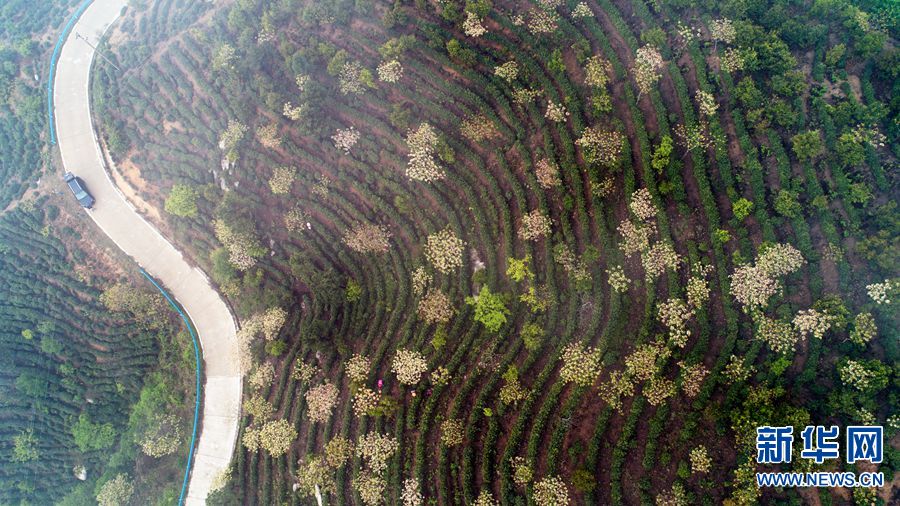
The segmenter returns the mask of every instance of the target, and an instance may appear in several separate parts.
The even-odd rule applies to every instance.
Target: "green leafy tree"
[[[825,55],[825,64],[829,67],[837,67],[842,61],[846,53],[846,45],[842,43],[834,46],[827,51]]]
[[[196,217],[198,212],[197,203],[198,192],[193,187],[183,184],[175,184],[165,202],[165,210],[169,213],[181,217]]]
[[[466,303],[475,307],[475,312],[474,317],[475,321],[482,323],[490,332],[497,332],[507,322],[507,316],[511,314],[504,302],[502,294],[491,292],[489,288],[485,285],[481,289],[477,296],[471,296],[466,298]]]
[[[527,350],[533,351],[539,348],[545,333],[543,328],[538,324],[534,322],[529,322],[524,325],[520,334],[524,344]]]
[[[362,287],[359,282],[351,278],[352,279],[348,279],[345,290],[345,297],[348,302],[354,302],[358,301],[361,297],[362,293]]]
[[[46,396],[48,388],[48,384],[47,380],[32,373],[21,373],[15,380],[16,389],[28,396],[37,399]]]
[[[652,156],[651,165],[659,174],[669,165],[672,152],[674,148],[674,143],[672,137],[666,134],[661,140],[659,145],[655,149]]]
[[[53,355],[57,354],[61,352],[63,348],[62,343],[51,336],[42,336],[40,343],[41,351],[46,354]]]
[[[110,448],[115,442],[117,434],[112,424],[108,423],[103,424],[91,422],[89,418],[86,414],[82,413],[73,425],[70,430],[76,445],[82,453]]]
[[[128,313],[147,328],[159,328],[166,320],[166,308],[163,297],[159,294],[142,290],[125,283],[117,283],[104,291],[100,296],[101,302],[111,311]]]
[[[466,66],[473,66],[476,60],[476,54],[471,49],[464,47],[460,41],[456,39],[452,39],[447,42],[446,46],[449,56],[460,64]]]
[[[480,18],[484,18],[489,14],[493,4],[492,0],[466,0],[465,12],[470,12],[476,15]]]
[[[273,340],[266,343],[265,349],[266,353],[270,355],[275,357],[283,355],[287,349],[287,345],[285,341],[281,340]]]
[[[724,229],[717,229],[714,233],[714,240],[720,244],[725,244],[731,240],[731,235],[729,231]]]
[[[861,165],[865,160],[865,151],[863,145],[856,138],[852,132],[844,132],[838,139],[835,148],[839,161],[843,167],[855,167]]]
[[[522,260],[510,257],[507,260],[508,267],[506,273],[509,278],[516,282],[520,282],[526,279],[533,279],[534,275],[529,268],[528,265],[531,259],[530,255],[526,255]]]
[[[33,461],[39,459],[39,452],[37,448],[38,441],[34,434],[32,429],[28,429],[21,432],[17,435],[13,437],[13,452],[12,461],[21,463]]]
[[[598,481],[590,471],[582,468],[575,471],[572,475],[572,484],[574,488],[580,492],[589,492],[595,489]]]
[[[792,137],[792,147],[794,152],[798,159],[802,161],[814,159],[824,152],[824,145],[818,130],[812,130],[806,132],[800,133]]]
[[[775,199],[774,204],[775,210],[780,214],[789,218],[795,218],[799,216],[802,210],[802,206],[798,201],[797,193],[789,190],[781,189]]]
[[[752,210],[753,206],[753,202],[745,198],[740,198],[740,199],[732,203],[732,209],[734,214],[737,219],[742,221],[747,218]]]
[[[873,196],[871,190],[865,183],[860,182],[850,184],[848,188],[848,199],[850,203],[864,206],[872,200]]]
[[[641,40],[644,44],[648,44],[655,47],[666,47],[667,43],[667,37],[665,32],[660,27],[655,27],[642,32],[640,36]]]

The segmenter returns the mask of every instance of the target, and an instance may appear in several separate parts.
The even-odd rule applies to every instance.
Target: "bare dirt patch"
[[[131,154],[125,157],[118,166],[108,155],[105,145],[103,151],[106,158],[110,174],[116,186],[123,194],[128,202],[136,208],[140,213],[150,217],[157,223],[161,222],[161,217],[158,209],[146,201],[140,194],[147,191],[147,183],[141,176],[140,170],[131,160]]]

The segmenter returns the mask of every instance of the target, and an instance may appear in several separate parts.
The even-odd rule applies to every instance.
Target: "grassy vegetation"
[[[336,504],[372,504],[370,488],[387,504],[399,504],[407,481],[438,504],[472,503],[485,491],[504,504],[530,504],[559,475],[574,503],[648,503],[683,486],[688,504],[712,504],[754,493],[734,474],[753,454],[740,429],[761,424],[888,422],[897,402],[888,385],[859,389],[845,373],[847,360],[866,364],[879,378],[896,380],[896,312],[869,297],[869,286],[898,276],[896,200],[896,27],[882,4],[828,8],[809,2],[709,2],[618,0],[551,2],[242,2],[226,7],[163,0],[127,11],[107,50],[124,73],[97,61],[93,93],[102,135],[120,167],[137,167],[130,176],[146,200],[168,212],[159,220],[207,271],[241,316],[248,376],[244,447],[236,458],[232,482],[216,498],[224,503],[303,503],[317,482]],[[331,468],[324,464],[338,435],[359,446],[374,432],[396,438],[397,446],[381,465],[364,451]],[[745,271],[781,286],[758,304],[748,303]],[[849,341],[858,314],[872,313],[878,336],[860,345]],[[709,472],[691,472],[690,453],[702,443],[714,460]],[[285,449],[265,428],[286,419],[296,432]],[[754,265],[773,261],[792,265],[773,278]],[[445,431],[462,423],[462,444],[448,444]],[[523,458],[534,476],[524,481],[512,463]],[[768,501],[798,499],[789,491],[766,491]],[[804,332],[813,320],[829,327],[820,338]],[[790,331],[785,345],[770,323],[782,322]],[[897,464],[894,450],[879,469],[891,475]],[[355,373],[354,354],[368,359]]]

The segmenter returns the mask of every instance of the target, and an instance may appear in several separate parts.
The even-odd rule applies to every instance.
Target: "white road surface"
[[[57,65],[54,94],[54,102],[58,143],[65,169],[81,177],[96,200],[95,208],[87,213],[101,230],[168,290],[188,313],[198,332],[203,354],[204,382],[202,423],[188,489],[187,504],[204,504],[213,478],[230,464],[237,436],[242,389],[240,369],[237,360],[237,346],[235,322],[229,309],[202,271],[188,265],[181,253],[134,210],[108,176],[95,135],[90,110],[89,75],[95,47],[103,32],[116,20],[128,0],[96,0],[83,14],[64,43]],[[76,33],[88,39],[91,45],[76,37]]]

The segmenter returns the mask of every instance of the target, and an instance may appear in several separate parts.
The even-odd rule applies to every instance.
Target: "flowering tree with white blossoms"
[[[654,406],[660,405],[668,398],[674,395],[676,388],[674,382],[665,378],[659,377],[654,377],[644,386],[643,393],[649,403]]]
[[[660,71],[663,66],[664,62],[661,54],[655,46],[649,45],[645,45],[637,50],[634,62],[634,76],[639,92],[638,98],[645,93],[649,93],[653,86],[659,79],[661,75]]]
[[[692,398],[699,394],[703,381],[710,371],[702,363],[698,363],[691,365],[687,365],[682,361],[677,363],[681,368],[681,386],[682,390],[687,397]]]
[[[801,339],[805,339],[810,333],[814,338],[822,339],[824,335],[831,327],[835,319],[832,315],[813,309],[800,310],[794,317],[792,322],[795,330],[800,334]]]
[[[654,223],[648,223],[636,225],[630,220],[627,219],[622,221],[617,228],[617,232],[622,236],[623,240],[619,245],[619,248],[627,257],[635,253],[647,250],[650,244],[650,237],[655,234],[656,230]]]
[[[756,338],[768,344],[771,349],[777,353],[792,353],[798,340],[798,336],[794,333],[790,324],[779,320],[775,320],[765,316],[758,316]]]
[[[443,446],[449,447],[456,446],[463,443],[464,437],[464,428],[462,422],[458,419],[445,419],[441,425],[441,433],[440,440]]]
[[[397,440],[393,437],[386,434],[382,434],[375,432],[370,432],[358,438],[356,450],[357,456],[363,459],[368,467],[375,472],[381,472],[387,469],[387,461],[396,452],[399,447]]]
[[[463,24],[463,30],[466,35],[472,37],[477,38],[487,33],[487,29],[483,26],[482,21],[477,14],[471,12],[467,12],[467,16]]]
[[[274,381],[274,366],[270,363],[266,362],[257,366],[248,378],[248,382],[254,389],[259,390],[269,389]]]
[[[897,289],[899,284],[891,280],[886,280],[881,283],[875,283],[867,285],[866,289],[869,296],[876,304],[881,305],[891,304],[891,297]]]
[[[421,492],[421,487],[418,480],[414,478],[409,478],[404,481],[403,490],[400,497],[403,506],[422,506],[424,503],[424,499]]]
[[[599,389],[599,397],[603,400],[614,410],[620,413],[622,413],[623,399],[634,395],[634,384],[629,376],[621,371],[613,371],[607,380],[601,383]]]
[[[425,267],[420,265],[412,273],[411,278],[411,282],[413,290],[413,293],[417,298],[423,295],[431,282],[431,275],[426,271]]]
[[[462,266],[465,242],[458,238],[449,227],[428,236],[424,249],[424,253],[429,262],[441,273],[447,274]]]
[[[733,42],[736,36],[736,30],[732,21],[726,17],[712,20],[709,27],[711,37],[714,42],[714,52],[717,48],[717,45],[719,41],[729,44]]]
[[[357,143],[360,138],[360,132],[356,130],[352,125],[348,128],[344,129],[337,129],[331,137],[334,147],[340,150],[345,154],[349,154],[351,150]]]
[[[307,223],[311,222],[309,214],[299,207],[294,207],[286,212],[283,218],[284,225],[286,230],[293,233],[300,232],[307,229]]]
[[[642,188],[632,193],[631,200],[629,204],[629,209],[642,221],[646,221],[655,217],[657,212],[657,209],[653,202],[652,196],[647,188]]]
[[[287,118],[293,121],[297,121],[301,119],[306,112],[308,108],[307,104],[303,103],[296,106],[294,106],[292,102],[289,101],[284,103],[283,110],[283,115]]]
[[[549,120],[557,123],[565,121],[569,114],[566,108],[563,104],[559,103],[549,100],[547,106],[545,117]]]
[[[626,370],[628,374],[638,380],[643,381],[647,380],[655,376],[661,365],[670,355],[672,352],[661,343],[653,342],[655,343],[646,343],[639,346],[630,354],[626,357],[625,362]]]
[[[558,27],[559,16],[555,11],[551,10],[538,8],[531,11],[527,22],[527,28],[532,35],[540,35],[552,33],[556,31]]]
[[[322,494],[335,491],[336,487],[332,476],[331,471],[323,458],[319,456],[311,456],[300,461],[296,472],[297,484],[297,491],[303,496],[312,497],[316,495],[318,486],[318,492]]]
[[[510,464],[513,470],[513,480],[518,486],[523,487],[532,482],[534,476],[534,472],[532,466],[526,458],[521,456],[517,456],[510,459]]]
[[[434,289],[419,301],[418,310],[418,314],[427,324],[444,323],[450,321],[455,311],[449,298],[442,290]]]
[[[561,358],[563,364],[560,370],[560,377],[565,383],[572,382],[581,386],[590,386],[595,382],[600,373],[602,356],[602,350],[597,349],[587,346],[580,342],[574,342],[567,345],[563,350]]]
[[[297,433],[293,426],[288,420],[282,419],[266,423],[259,431],[259,446],[264,449],[274,458],[284,455],[288,450],[293,442],[297,437]]]
[[[513,100],[516,105],[524,105],[532,103],[537,97],[543,96],[543,91],[539,89],[521,88],[516,88],[513,92]]]
[[[540,186],[545,189],[549,189],[561,185],[561,180],[559,174],[559,169],[557,165],[547,158],[542,158],[535,166],[536,177]]]
[[[588,86],[598,88],[603,88],[609,83],[609,76],[612,71],[612,67],[610,63],[599,55],[595,55],[586,60],[584,69],[585,73],[584,83]]]
[[[838,367],[838,372],[842,382],[863,392],[870,391],[882,388],[886,385],[888,380],[886,374],[879,374],[878,369],[885,367],[875,360],[871,361],[855,360],[846,360],[843,364]],[[881,367],[873,367],[873,363],[880,366]]]
[[[518,77],[519,73],[519,64],[515,61],[509,61],[500,65],[499,65],[494,68],[494,74],[499,77],[510,83]]]
[[[272,193],[278,195],[289,193],[295,179],[296,173],[296,169],[292,167],[278,167],[274,169],[272,177],[268,181]]]
[[[613,290],[619,293],[624,293],[628,291],[630,283],[630,279],[626,275],[622,266],[618,265],[606,270],[608,277],[608,283]]]
[[[357,417],[361,417],[365,416],[380,405],[381,401],[381,394],[378,392],[367,387],[359,387],[353,395],[353,410]]]
[[[760,267],[766,275],[776,277],[783,276],[797,271],[805,264],[805,260],[799,250],[789,244],[779,244],[770,245],[759,254],[756,265]]]
[[[656,506],[689,506],[689,502],[684,487],[681,483],[674,483],[670,490],[661,493],[656,496]]]
[[[712,460],[709,455],[707,448],[703,445],[699,445],[693,449],[690,453],[691,468],[693,473],[707,473],[711,470],[712,464]]]
[[[535,209],[522,217],[522,223],[518,232],[518,236],[524,240],[536,240],[551,233],[551,220],[540,209]]]
[[[805,262],[799,251],[792,246],[785,244],[775,244],[765,249],[758,257],[755,265],[746,264],[738,267],[731,276],[731,293],[744,307],[745,312],[749,312],[767,304],[770,297],[779,291],[780,286],[775,277],[782,276],[793,272],[800,268]]]
[[[723,53],[720,58],[721,67],[729,73],[733,73],[744,69],[745,65],[745,56],[743,51],[737,48],[728,48]]]
[[[311,421],[325,423],[331,416],[334,407],[337,403],[339,392],[336,386],[330,383],[324,383],[307,391],[305,397],[308,409],[306,414]]]
[[[238,156],[237,146],[243,138],[247,130],[247,126],[235,120],[229,120],[227,128],[221,135],[219,141],[219,148],[226,153],[226,158],[232,162],[236,161]]]
[[[260,315],[260,330],[265,340],[270,341],[277,337],[287,318],[287,311],[280,307],[277,306],[269,308]]]
[[[705,265],[698,262],[691,266],[693,274],[689,279],[686,287],[687,299],[688,305],[699,311],[709,299],[710,295],[710,291],[706,277],[714,268],[710,265]]]
[[[584,18],[593,16],[593,14],[586,2],[579,2],[573,9],[571,13],[572,18],[575,19]]]
[[[534,501],[537,506],[565,506],[570,504],[568,489],[564,482],[557,476],[549,476],[535,483],[533,497]]]
[[[691,332],[686,326],[687,321],[695,315],[693,311],[681,298],[674,298],[662,303],[658,304],[658,317],[662,324],[668,329],[670,342],[682,349],[686,345]]]
[[[345,371],[350,380],[355,383],[363,383],[367,378],[371,369],[371,361],[366,357],[355,353],[345,364]]]
[[[487,490],[482,490],[476,498],[472,506],[499,506],[499,504],[494,498],[491,492]]]
[[[582,148],[585,161],[589,163],[598,163],[602,165],[610,167],[616,164],[620,160],[626,140],[624,135],[618,131],[604,130],[594,127],[587,127],[582,133],[581,137],[575,141],[576,145]]]
[[[271,122],[270,124],[261,126],[256,131],[257,140],[266,148],[273,149],[280,147],[282,140],[278,132],[277,124]]]
[[[483,140],[497,136],[497,132],[492,121],[484,114],[473,114],[462,121],[460,125],[460,131],[464,137],[473,142],[480,142]]]
[[[674,250],[671,244],[664,242],[657,242],[642,254],[641,259],[645,272],[645,276],[648,281],[653,281],[667,270],[675,270],[681,262],[681,258]]]
[[[745,364],[745,359],[732,354],[723,372],[724,375],[728,378],[731,383],[741,382],[746,380],[754,372],[755,368],[751,365]]]
[[[428,371],[428,365],[426,359],[421,353],[414,351],[400,348],[396,352],[392,364],[391,369],[397,376],[401,384],[408,385],[413,385],[419,382],[421,375]]]
[[[407,135],[407,144],[409,151],[409,159],[406,172],[407,177],[414,180],[425,182],[432,182],[445,178],[445,173],[435,160],[435,151],[438,141],[438,135],[434,128],[428,123],[423,123],[415,130],[410,130]]]
[[[718,109],[718,105],[713,94],[697,89],[695,96],[701,114],[708,116],[714,116]]]
[[[771,278],[761,269],[753,265],[745,265],[737,267],[731,277],[731,293],[735,298],[739,302],[744,306],[744,310],[748,311],[767,304],[770,297],[777,293],[780,287],[777,281]]]
[[[215,220],[213,224],[216,237],[223,245],[229,254],[229,263],[239,270],[247,270],[253,267],[257,262],[267,251],[259,242],[259,241],[252,233],[237,231],[222,220]]]
[[[396,83],[403,77],[403,67],[399,60],[394,59],[392,60],[384,61],[377,67],[377,71],[380,81],[388,83]]]
[[[706,149],[714,145],[714,139],[709,135],[706,123],[696,123],[692,122],[686,125],[681,123],[675,126],[675,134],[686,151],[685,156],[693,151]]]
[[[344,233],[343,242],[352,249],[360,253],[376,253],[380,254],[388,251],[390,247],[389,240],[392,234],[384,227],[379,225],[367,223],[358,223]]]
[[[371,79],[371,74],[369,70],[363,68],[359,62],[353,61],[345,62],[338,75],[339,83],[339,88],[342,94],[347,95],[361,95],[365,90],[366,75]]]
[[[359,495],[362,502],[365,506],[379,506],[382,502],[387,483],[384,477],[370,470],[364,470],[357,475],[353,480],[353,486]]]
[[[871,313],[865,312],[857,315],[854,319],[853,327],[849,337],[851,342],[860,346],[864,346],[877,336],[878,331],[874,317]]]

